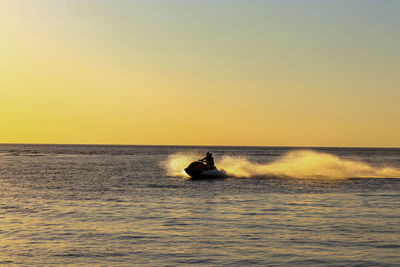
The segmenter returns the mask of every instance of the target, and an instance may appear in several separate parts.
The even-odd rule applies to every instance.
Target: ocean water
[[[49,265],[138,266],[380,266],[400,266],[400,149],[344,148],[239,147],[114,146],[49,145],[0,145],[0,265],[42,266]],[[227,172],[229,178],[195,181],[188,179],[182,172],[182,168],[208,151],[212,152],[218,168]]]

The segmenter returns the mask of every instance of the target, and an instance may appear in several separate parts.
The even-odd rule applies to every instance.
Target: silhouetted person
[[[203,162],[206,161],[206,165],[207,165],[209,169],[213,169],[215,168],[214,164],[214,160],[211,153],[207,152],[206,157],[200,160],[201,161]]]

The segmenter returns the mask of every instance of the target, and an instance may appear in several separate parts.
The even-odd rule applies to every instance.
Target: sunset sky
[[[0,143],[33,143],[209,145],[320,146],[369,146],[400,147],[400,0],[386,0],[242,1],[230,0],[165,1],[41,0],[0,0]]]

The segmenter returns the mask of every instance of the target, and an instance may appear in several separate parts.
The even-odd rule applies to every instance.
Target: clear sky
[[[64,143],[131,144],[331,146],[373,146],[400,147],[400,0],[378,0],[251,1],[225,0],[139,1],[67,0],[0,0],[0,143]]]

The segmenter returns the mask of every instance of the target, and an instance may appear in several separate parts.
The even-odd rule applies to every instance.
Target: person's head
[[[207,153],[206,155],[208,156],[212,156],[212,154],[208,152]]]

